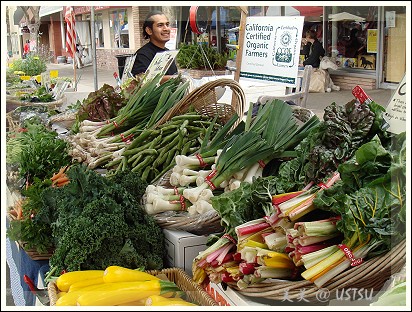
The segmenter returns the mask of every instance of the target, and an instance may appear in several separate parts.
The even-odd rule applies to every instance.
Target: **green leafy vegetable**
[[[59,138],[56,132],[48,129],[42,124],[27,124],[27,132],[23,132],[21,136],[21,146],[19,174],[23,177],[25,177],[29,183],[33,182],[35,177],[39,178],[41,180],[51,177],[53,173],[58,171],[62,167],[69,164],[71,162],[71,158],[68,153],[68,143],[62,139]]]
[[[43,199],[56,213],[56,218],[52,225],[53,235],[56,241],[56,249],[50,260],[51,266],[57,266],[59,271],[64,269],[68,271],[92,269],[103,269],[110,265],[117,265],[132,268],[159,269],[163,268],[163,258],[165,254],[163,232],[152,217],[146,214],[140,203],[141,197],[147,185],[132,172],[126,173],[120,178],[113,179],[102,176],[80,164],[71,166],[67,173],[70,183],[62,188],[49,188],[43,194]]]

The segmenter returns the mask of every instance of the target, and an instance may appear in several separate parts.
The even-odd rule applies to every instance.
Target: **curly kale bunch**
[[[140,268],[149,269],[162,269],[165,253],[163,232],[152,217],[146,214],[140,203],[140,199],[144,192],[146,185],[135,173],[131,172],[124,175],[121,183],[116,183],[114,179],[105,177],[87,168],[83,165],[79,164],[72,166],[67,172],[70,183],[62,188],[50,188],[43,194],[49,205],[54,207],[58,215],[52,225],[53,232],[56,242],[56,249],[50,260],[50,265],[60,270],[71,271],[93,269],[104,269],[111,265],[117,265],[133,269]],[[133,194],[128,190],[135,190]]]

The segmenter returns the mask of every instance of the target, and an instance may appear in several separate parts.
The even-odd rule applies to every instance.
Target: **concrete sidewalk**
[[[341,91],[333,91],[330,93],[309,93],[306,107],[312,111],[321,118],[323,118],[324,108],[334,102],[339,105],[343,105],[355,98],[349,89]],[[88,97],[89,93],[95,91],[95,80],[93,66],[90,65],[76,70],[76,78],[78,82],[77,87],[77,91],[66,91],[66,105],[74,104],[77,100],[81,100]],[[373,90],[365,90],[368,96],[384,107],[386,108],[395,90],[389,89],[377,89]],[[115,71],[97,68],[97,80],[98,90],[106,83],[114,87],[118,85],[113,75]],[[72,64],[48,64],[48,70],[58,70],[59,76],[64,77],[74,78],[74,70]],[[250,87],[243,89],[245,93],[247,107],[252,100],[252,102],[256,101],[256,88]],[[275,88],[267,87],[261,89],[262,94],[270,95],[274,95],[274,92],[278,91],[279,87],[277,85]]]

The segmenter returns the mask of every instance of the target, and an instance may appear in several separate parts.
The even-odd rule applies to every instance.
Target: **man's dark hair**
[[[317,39],[316,33],[312,30],[308,30],[306,33],[306,36],[309,36],[310,39]]]
[[[143,24],[143,35],[144,39],[149,39],[150,37],[150,36],[146,31],[146,27],[148,27],[153,30],[153,27],[154,21],[152,18],[152,16],[157,15],[165,15],[162,11],[156,10],[149,12],[145,19],[145,20]]]

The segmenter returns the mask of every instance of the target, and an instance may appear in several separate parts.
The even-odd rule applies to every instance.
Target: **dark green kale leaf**
[[[58,213],[55,221],[52,225],[54,236],[56,240],[56,249],[49,263],[60,270],[67,270],[104,269],[110,265],[117,265],[132,268],[159,269],[163,268],[163,260],[165,255],[164,238],[162,230],[151,216],[147,215],[140,203],[140,199],[130,193],[129,189],[136,187],[141,190],[146,185],[128,184],[127,179],[139,183],[137,177],[131,177],[134,173],[130,173],[123,183],[117,183],[80,164],[75,164],[66,172],[71,182],[59,190],[49,190],[47,194],[49,204],[54,206]]]

